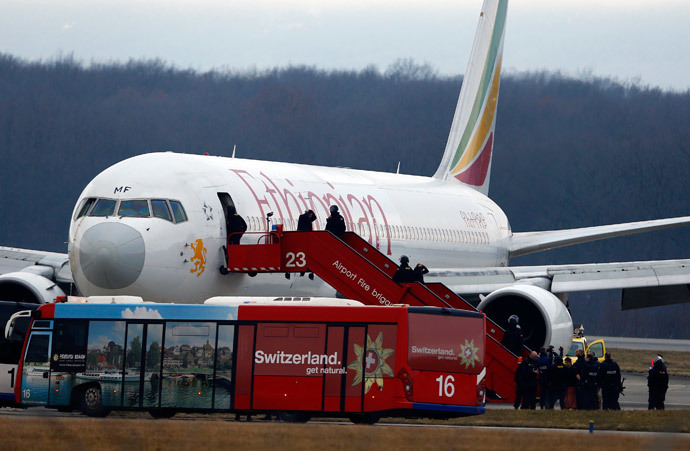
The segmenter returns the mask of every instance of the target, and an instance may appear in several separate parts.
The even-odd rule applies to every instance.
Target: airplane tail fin
[[[433,178],[448,180],[453,178],[483,193],[488,194],[496,114],[508,0],[485,0],[483,6],[468,65],[463,81],[448,140],[442,160]]]

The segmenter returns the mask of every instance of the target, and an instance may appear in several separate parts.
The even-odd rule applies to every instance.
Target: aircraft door
[[[219,192],[217,194],[222,208],[222,212],[220,215],[220,219],[222,220],[222,224],[224,227],[227,222],[227,206],[235,206],[234,202],[232,198],[228,193],[224,192]],[[226,232],[227,234],[227,229]]]
[[[32,332],[28,344],[24,359],[22,370],[20,401],[22,405],[47,405],[49,402],[49,397],[50,353],[52,341],[52,332]]]

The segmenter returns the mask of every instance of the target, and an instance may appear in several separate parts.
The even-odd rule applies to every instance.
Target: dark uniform
[[[602,406],[604,410],[620,410],[620,406],[618,401],[621,384],[621,375],[619,365],[609,357],[605,359],[599,368],[599,377],[602,390]]]
[[[550,402],[549,397],[550,373],[550,369],[552,365],[552,358],[543,348],[537,360],[537,364],[539,373],[539,379],[540,399],[539,403],[541,409],[549,408]]]
[[[651,410],[655,409],[664,410],[664,404],[666,392],[668,388],[668,384],[669,378],[666,366],[661,358],[657,358],[654,362],[653,367],[649,369],[648,378],[649,395],[648,404],[648,409]]]
[[[415,277],[414,281],[422,283],[424,283],[424,279],[423,276],[429,272],[428,268],[424,265],[420,263],[419,263],[415,266],[414,271]]]
[[[400,264],[396,272],[393,277],[393,281],[400,283],[407,283],[414,282],[416,277],[415,273],[409,265],[409,258],[403,255],[400,259]]]
[[[340,238],[346,230],[344,218],[340,214],[336,205],[330,206],[330,211],[331,215],[327,218],[325,230],[330,232],[337,237]]]
[[[298,221],[297,231],[312,231],[313,227],[312,223],[316,220],[316,214],[311,210],[307,210],[303,214],[299,216]]]
[[[516,391],[515,400],[513,405],[515,409],[518,409],[523,401],[523,398],[525,390],[526,372],[530,371],[529,366],[528,359],[519,363],[515,374],[514,379],[516,386]]]
[[[504,333],[502,340],[502,345],[515,354],[515,355],[519,356],[521,355],[524,342],[522,332],[520,326],[517,324],[509,324]]]
[[[554,364],[549,369],[549,403],[548,408],[552,410],[557,400],[559,401],[561,410],[565,410],[565,397],[568,384],[569,375],[570,371],[564,364],[561,357],[556,357]]]
[[[522,403],[521,409],[529,409],[534,410],[536,407],[536,398],[538,383],[538,366],[537,359],[528,358],[522,363],[526,363],[526,367],[522,375],[523,378]]]
[[[245,221],[236,211],[235,207],[231,205],[227,207],[226,222],[226,227],[228,235],[228,244],[239,244],[243,233],[247,230],[247,226]]]
[[[598,399],[599,377],[599,361],[595,358],[591,358],[586,364],[584,368],[583,391],[582,397],[583,403],[583,409],[590,410],[598,410],[599,406]]]

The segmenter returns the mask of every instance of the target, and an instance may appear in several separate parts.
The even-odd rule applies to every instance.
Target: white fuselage
[[[401,254],[409,255],[411,263],[421,262],[432,269],[507,266],[510,226],[503,211],[487,197],[457,182],[425,177],[244,159],[180,154],[167,152],[141,155],[123,161],[107,169],[93,179],[84,190],[73,213],[69,237],[70,262],[74,280],[83,295],[135,294],[151,301],[196,302],[218,295],[310,295],[333,296],[334,290],[319,280],[296,277],[286,280],[283,275],[261,275],[251,278],[244,274],[222,275],[218,270],[224,263],[223,247],[227,236],[224,213],[218,193],[227,193],[249,227],[242,243],[254,243],[267,228],[267,214],[272,211],[271,224],[284,224],[284,230],[296,230],[298,215],[311,208],[318,216],[313,229],[323,229],[330,205],[337,204],[349,228],[396,261]],[[88,198],[109,199],[120,201],[163,199],[180,201],[188,220],[176,222],[152,216],[138,217],[118,215],[118,209],[110,216],[77,216],[83,200]]]

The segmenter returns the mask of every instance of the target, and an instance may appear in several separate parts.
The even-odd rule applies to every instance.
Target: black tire
[[[306,413],[300,412],[278,412],[278,417],[281,421],[285,422],[294,423],[304,423],[308,422],[312,417]]]
[[[104,407],[102,403],[102,395],[100,386],[96,384],[92,384],[83,388],[80,393],[80,403],[81,411],[88,416],[93,417],[106,417],[110,412],[110,410]]]
[[[151,409],[153,410],[149,410],[149,413],[153,418],[158,419],[168,419],[173,417],[176,413],[177,412],[173,410],[163,409]]]
[[[380,419],[380,415],[373,414],[369,413],[363,414],[353,414],[348,417],[351,422],[355,424],[370,425],[377,423]]]

